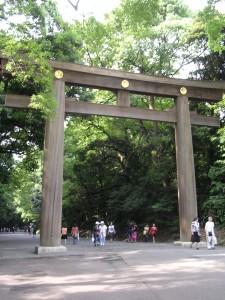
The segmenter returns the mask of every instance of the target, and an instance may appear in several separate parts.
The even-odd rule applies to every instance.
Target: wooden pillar
[[[62,207],[62,196],[63,174],[63,164],[64,142],[64,128],[65,106],[65,81],[56,79],[55,82],[55,91],[57,103],[57,109],[55,118],[52,120],[47,120],[45,130],[44,159],[44,164],[42,188],[41,226],[40,237],[40,247],[36,247],[36,253],[57,252],[67,251],[65,247],[61,246],[61,229]]]
[[[130,92],[128,91],[118,90],[117,93],[117,105],[120,106],[124,106],[129,107],[130,105]]]
[[[176,139],[176,149],[177,167],[178,189],[179,214],[180,222],[180,242],[189,242],[191,237],[191,233],[190,229],[193,218],[197,216],[197,210],[196,187],[195,179],[194,160],[193,153],[192,134],[191,129],[190,114],[188,102],[188,97],[184,96],[180,96],[175,100],[176,114],[177,120],[175,133]]]
[[[151,95],[149,101],[149,109],[154,110],[155,110],[155,100],[153,95]],[[157,121],[153,121],[153,134],[156,136],[158,133],[158,123]]]

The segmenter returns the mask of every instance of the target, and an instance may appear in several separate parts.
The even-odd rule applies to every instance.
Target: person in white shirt
[[[214,222],[212,220],[214,219],[210,216],[209,215],[208,220],[205,225],[206,239],[207,243],[207,247],[209,250],[214,249],[215,249],[215,237],[214,226]]]
[[[101,221],[100,224],[99,228],[100,232],[100,245],[103,246],[105,245],[105,241],[107,232],[107,227],[104,223],[104,221]]]
[[[200,228],[199,221],[198,217],[195,217],[192,222],[191,225],[191,231],[192,235],[191,240],[192,244],[191,242],[191,249],[193,245],[195,242],[196,244],[196,249],[199,250],[200,234]]]
[[[115,228],[112,222],[111,222],[108,228],[108,233],[110,238],[110,242],[112,242],[114,234],[116,233],[115,230]]]

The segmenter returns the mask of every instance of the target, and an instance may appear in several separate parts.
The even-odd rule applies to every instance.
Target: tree
[[[31,107],[40,109],[46,117],[50,117],[54,116],[56,105],[53,88],[53,81],[52,70],[46,59],[53,58],[63,58],[69,60],[65,50],[63,54],[59,47],[62,41],[67,42],[67,47],[72,46],[68,52],[72,60],[72,51],[76,47],[80,47],[80,40],[75,42],[74,32],[72,32],[70,28],[62,19],[57,11],[55,2],[50,0],[44,1],[30,1],[26,0],[20,1],[13,1],[5,0],[3,5],[0,6],[1,21],[4,26],[1,32],[0,43],[1,41],[2,54],[7,57],[8,61],[5,67],[15,78],[9,81],[9,89],[16,84],[22,85],[24,92],[26,91],[27,95],[31,95]],[[55,48],[58,47],[56,56]],[[16,21],[20,18],[20,22]],[[73,58],[78,56],[73,55]]]
[[[37,151],[36,154],[36,166],[34,167],[30,160],[23,159],[23,161],[17,163],[12,172],[10,182],[11,194],[17,207],[17,212],[21,213],[21,218],[26,221],[31,221],[39,224],[40,220],[41,204],[41,200],[42,166],[43,161],[42,158],[42,153]]]
[[[204,215],[206,216],[213,215],[215,220],[215,221],[219,227],[223,227],[225,222],[225,199],[224,195],[225,189],[225,173],[224,160],[219,161],[219,160],[215,162],[215,164],[210,169],[209,176],[211,180],[210,197],[204,202],[203,207]]]
[[[174,143],[171,145],[170,137],[164,138],[164,143],[161,138],[151,137],[151,131],[149,126],[149,132],[147,137],[146,133],[148,126],[148,122],[146,122],[142,135],[140,133],[143,127],[142,122],[130,120],[124,120],[89,117],[83,118],[71,118],[67,126],[65,134],[64,197],[64,212],[68,213],[67,204],[70,209],[71,221],[77,220],[82,224],[93,224],[95,218],[100,218],[106,221],[114,220],[121,227],[125,226],[127,219],[134,218],[138,223],[147,221],[150,214],[153,222],[161,207],[161,213],[165,215],[165,211],[177,212],[177,204],[176,187],[174,180],[176,175],[175,170],[175,159],[171,159],[170,150],[175,157]],[[160,146],[157,153],[157,164],[154,163],[156,154],[153,148],[153,144]],[[164,224],[159,224],[165,227],[166,222],[164,217]],[[168,213],[168,222],[172,222],[170,221]],[[169,206],[167,201],[171,201]],[[173,175],[170,174],[173,169]],[[162,209],[164,206],[164,213]]]
[[[221,127],[216,133],[214,129],[209,130],[205,135],[207,141],[203,142],[204,146],[204,152],[202,148],[202,158],[197,160],[198,175],[198,188],[201,192],[199,194],[200,212],[206,221],[209,214],[214,215],[217,224],[221,226],[224,222],[224,216],[223,212],[224,207],[223,186],[223,176],[224,170],[223,166],[224,156],[224,138],[225,134],[224,127],[224,99],[220,102],[213,105],[208,103],[203,106],[196,103],[194,105],[204,114],[221,116]],[[197,68],[192,74],[192,77],[204,80],[225,80],[224,55],[225,51],[224,46],[225,45],[224,34],[225,23],[224,14],[218,5],[222,5],[222,1],[210,0],[207,7],[197,16],[197,22],[200,26],[196,27],[192,33],[195,40],[202,43],[207,46],[207,51],[203,52],[202,56],[198,58],[194,61]],[[204,134],[204,129],[200,131]],[[201,141],[203,136],[202,134],[201,134]],[[210,138],[210,133],[212,134]]]
[[[224,13],[220,11],[222,11],[223,5],[222,0],[208,0],[208,5],[203,11],[200,15],[202,21],[207,35],[210,49],[214,52],[218,52],[220,53],[225,50],[224,40],[225,26],[225,22]]]
[[[151,75],[168,76],[173,76],[179,72],[184,65],[190,63],[194,57],[193,53],[189,50],[191,45],[187,46],[187,35],[188,29],[191,25],[190,12],[187,7],[183,5],[181,1],[150,1],[122,1],[121,7],[115,10],[112,15],[110,22],[113,34],[115,38],[116,51],[114,57],[114,63],[119,69],[143,73]]]
[[[4,75],[0,77],[0,99],[1,103],[0,112],[0,130],[1,134],[0,145],[0,151],[2,159],[1,165],[3,169],[6,164],[8,157],[12,162],[12,166],[7,175],[9,179],[8,184],[14,179],[17,166],[13,159],[19,156],[24,169],[33,172],[40,167],[38,165],[40,159],[35,157],[38,150],[43,148],[43,140],[45,119],[53,116],[56,107],[53,92],[53,80],[52,71],[45,58],[61,59],[69,61],[79,60],[79,55],[76,49],[80,47],[81,38],[76,33],[68,24],[64,22],[59,14],[53,1],[27,1],[29,0],[13,1],[5,0],[0,7],[0,11],[1,33],[0,37],[1,47],[1,54],[7,57],[8,61],[7,65],[2,64],[3,71],[10,71],[11,75],[4,72]],[[32,180],[28,177],[18,182],[16,188],[19,194],[15,195],[3,188],[2,192],[13,209],[15,208],[13,201],[16,197],[17,207],[19,206],[23,216],[37,219],[38,211],[32,211],[35,205],[40,206],[40,186],[37,188],[33,186]],[[4,107],[4,94],[9,93],[23,94],[32,96],[32,107],[39,110],[34,111],[24,109],[18,110]],[[19,188],[23,188],[27,191],[23,194]],[[69,50],[65,51],[65,45],[67,45]],[[10,178],[10,176],[13,170],[13,174]],[[6,180],[2,177],[2,181]]]

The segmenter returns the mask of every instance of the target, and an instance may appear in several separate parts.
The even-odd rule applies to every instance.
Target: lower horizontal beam
[[[67,98],[66,105],[66,112],[72,113],[87,114],[115,117],[137,119],[155,121],[163,122],[176,123],[177,122],[176,118],[176,114],[175,110],[165,111],[161,111],[146,109],[114,105],[109,105],[92,103],[75,101],[71,101],[70,98]],[[192,126],[193,125],[212,127],[220,127],[220,122],[219,118],[215,117],[211,117],[200,115],[194,112],[191,112],[190,117]]]
[[[30,100],[31,97],[30,96],[22,95],[7,94],[5,97],[5,106],[7,107],[24,108],[29,108]]]
[[[190,117],[191,123],[192,125],[196,125],[210,127],[220,127],[220,121],[219,117],[212,117],[208,116],[200,115],[195,112],[190,112]]]
[[[165,111],[161,111],[131,107],[122,106],[116,105],[112,105],[92,103],[74,100],[74,98],[66,98],[65,107],[65,112],[72,114],[83,114],[104,116],[126,118],[146,120],[163,122],[176,123],[176,114],[175,110]],[[219,118],[215,117],[211,117],[199,115],[195,112],[191,112],[190,116],[192,125],[204,126],[211,127],[220,127],[220,122]],[[30,96],[7,94],[5,100],[5,106],[20,108],[29,108],[30,100]]]
[[[158,111],[147,109],[143,109],[132,107],[113,105],[108,105],[92,103],[75,101],[70,101],[66,100],[66,112],[71,113],[87,114],[94,115],[113,117],[125,118],[157,121],[175,123],[176,119],[175,111]]]

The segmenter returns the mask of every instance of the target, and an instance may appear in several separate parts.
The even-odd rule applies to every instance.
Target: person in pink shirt
[[[77,224],[74,224],[71,231],[71,234],[73,238],[73,245],[77,244],[78,239],[79,235],[79,230]]]
[[[64,240],[65,246],[67,243],[67,228],[66,227],[62,227],[61,230],[61,239]]]
[[[153,243],[155,243],[155,239],[157,231],[157,229],[155,225],[154,223],[149,232],[152,236],[153,238]]]

